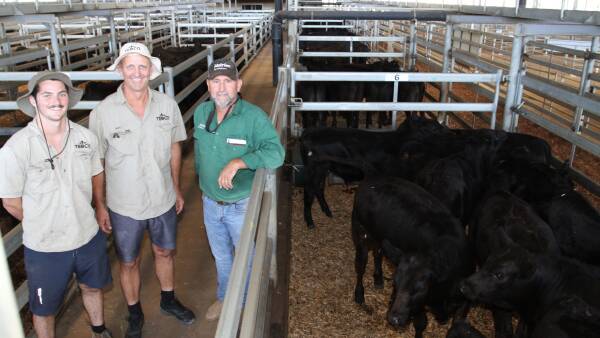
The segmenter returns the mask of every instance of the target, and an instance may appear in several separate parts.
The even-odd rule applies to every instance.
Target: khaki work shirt
[[[105,159],[106,191],[107,206],[116,213],[139,220],[143,220],[160,216],[175,205],[175,194],[170,165],[172,144],[186,139],[186,132],[178,105],[171,97],[149,88],[149,99],[142,119],[127,104],[121,85],[116,92],[105,99],[91,112],[89,125],[91,130],[98,136],[99,141],[100,157]]]
[[[22,198],[23,216],[23,243],[27,248],[42,252],[60,252],[74,250],[89,242],[99,229],[91,203],[92,197],[92,177],[103,171],[98,151],[98,142],[96,136],[87,129],[69,120],[70,132],[64,151],[54,160],[54,171],[48,161],[48,149],[41,131],[34,120],[21,130],[14,134],[0,150],[0,198]],[[53,156],[61,151],[50,147],[50,152]]]

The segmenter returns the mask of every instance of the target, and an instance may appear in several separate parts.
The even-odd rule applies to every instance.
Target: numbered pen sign
[[[386,80],[389,81],[408,81],[408,74],[402,73],[396,73],[394,74],[390,74],[386,75]]]

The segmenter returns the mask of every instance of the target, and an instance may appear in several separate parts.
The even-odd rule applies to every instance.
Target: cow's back
[[[443,237],[461,240],[464,236],[464,230],[458,221],[453,217],[451,213],[439,200],[417,185],[403,179],[390,177],[371,178],[362,182],[357,191],[355,198],[353,216],[378,242],[387,239],[397,247],[407,251],[428,251],[437,244],[439,239]]]

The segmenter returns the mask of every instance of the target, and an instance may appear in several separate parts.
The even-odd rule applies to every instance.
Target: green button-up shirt
[[[277,133],[265,112],[258,107],[240,98],[231,112],[221,123],[215,133],[206,132],[206,123],[210,112],[214,110],[214,102],[210,101],[201,104],[196,110],[194,114],[195,162],[200,184],[200,188],[206,196],[216,201],[233,202],[238,201],[249,196],[255,172],[257,168],[277,168],[283,163],[284,151]],[[237,158],[241,158],[249,169],[239,170],[233,180],[233,189],[229,190],[218,188],[218,178],[221,171],[231,160]],[[216,113],[209,129],[214,130],[217,126]]]

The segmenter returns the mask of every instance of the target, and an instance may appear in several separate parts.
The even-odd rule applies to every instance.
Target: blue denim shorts
[[[177,214],[174,206],[163,214],[156,217],[144,220],[138,220],[125,216],[119,214],[109,210],[109,213],[115,241],[115,246],[117,255],[120,261],[125,263],[132,262],[138,257],[144,232],[147,228],[152,243],[163,249],[172,250],[176,248],[177,220]]]
[[[63,252],[38,252],[25,247],[24,252],[26,271],[28,280],[29,298],[29,307],[32,313],[39,316],[49,316],[56,315],[63,300],[65,292],[71,277],[75,273],[78,282],[92,288],[100,289],[111,283],[112,279],[106,244],[106,237],[103,232],[99,231],[88,243],[77,249]]]

